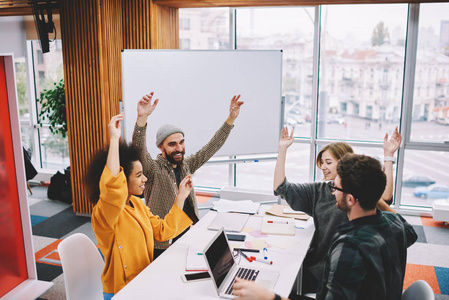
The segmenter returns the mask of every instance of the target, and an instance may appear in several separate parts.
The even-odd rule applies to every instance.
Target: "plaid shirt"
[[[387,212],[379,212],[375,215],[356,219],[339,226],[335,235],[324,266],[323,275],[317,295],[317,299],[353,299],[368,300],[401,299],[405,272],[407,248],[417,240],[417,236],[413,228],[402,216]]]
[[[174,170],[170,162],[158,154],[156,160],[152,158],[146,147],[146,127],[140,127],[136,124],[134,129],[132,143],[144,150],[140,159],[143,166],[144,174],[148,179],[145,187],[144,194],[147,205],[152,213],[162,218],[168,213],[174,204],[174,201],[178,192]],[[181,179],[190,174],[192,174],[211,158],[222,146],[228,137],[233,127],[229,125],[225,122],[215,134],[210,141],[197,152],[184,159],[181,165]],[[199,219],[198,209],[194,189],[192,189],[186,201],[189,201],[195,212],[197,219]],[[170,241],[165,242],[155,242],[155,248],[160,249],[165,249],[169,247]]]

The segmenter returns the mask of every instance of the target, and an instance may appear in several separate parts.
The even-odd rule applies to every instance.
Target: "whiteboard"
[[[186,155],[192,154],[205,145],[225,121],[229,114],[230,102],[234,94],[241,94],[240,100],[245,101],[240,110],[240,114],[234,123],[234,128],[226,142],[215,156],[222,156],[277,153],[281,125],[282,51],[240,51],[236,50],[222,51],[149,50],[122,50],[122,64],[123,104],[125,115],[124,131],[125,139],[130,143],[137,116],[137,102],[147,93],[154,92],[153,99],[159,98],[159,103],[147,120],[147,150],[155,157],[161,151],[155,146],[157,130],[164,124],[173,124],[183,129],[185,135]]]

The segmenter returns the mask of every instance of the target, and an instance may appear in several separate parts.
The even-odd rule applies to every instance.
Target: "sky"
[[[350,31],[352,35],[358,36],[370,37],[374,29],[379,22],[382,20],[389,29],[390,35],[395,28],[400,28],[405,32],[407,22],[408,4],[364,4],[362,5],[326,5],[322,6],[322,22],[326,21],[326,30],[334,37],[338,39],[343,39]],[[266,35],[271,34],[279,34],[280,29],[286,33],[293,33],[299,29],[306,34],[312,33],[313,29],[314,7],[291,7],[279,8],[276,7],[272,8],[258,8],[254,9],[246,8],[237,9],[237,19],[240,28],[250,28],[251,18],[252,13],[254,26],[253,33]],[[420,5],[420,27],[433,27],[437,35],[439,35],[441,20],[449,20],[449,3],[429,3]]]

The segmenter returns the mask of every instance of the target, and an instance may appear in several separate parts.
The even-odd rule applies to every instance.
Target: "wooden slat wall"
[[[123,49],[175,49],[179,48],[179,36],[178,13],[178,9],[166,6],[154,5],[153,1],[143,0],[123,0]]]
[[[178,46],[178,17],[176,8],[160,7],[147,0],[62,0],[60,8],[61,16],[61,31],[63,49],[64,74],[66,86],[67,117],[71,166],[73,206],[75,212],[82,214],[91,214],[92,206],[88,201],[86,191],[83,184],[84,173],[90,161],[97,150],[105,146],[108,142],[107,125],[111,117],[119,112],[119,101],[122,95],[121,70],[121,49],[128,49],[173,48]],[[158,21],[152,23],[152,18]]]
[[[74,211],[83,214],[90,214],[92,206],[88,201],[83,183],[84,172],[89,162],[96,150],[106,145],[108,140],[107,125],[111,116],[117,114],[119,109],[119,100],[121,93],[120,57],[122,29],[121,24],[121,0],[115,0],[102,1],[82,0],[74,1],[70,0],[61,0],[61,29],[66,96],[69,143],[71,167],[73,205]]]
[[[124,0],[122,5],[123,9],[122,17],[123,31],[123,49],[151,49],[150,14],[150,1],[135,0]]]
[[[151,25],[152,31],[151,40],[153,49],[179,49],[179,21],[178,8],[153,4],[151,11]]]

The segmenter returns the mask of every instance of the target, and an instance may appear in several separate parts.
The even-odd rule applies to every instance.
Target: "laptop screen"
[[[231,268],[234,264],[234,260],[230,249],[226,239],[225,232],[222,230],[215,240],[212,243],[205,253],[206,258],[210,267],[212,275],[218,289],[225,278]]]

